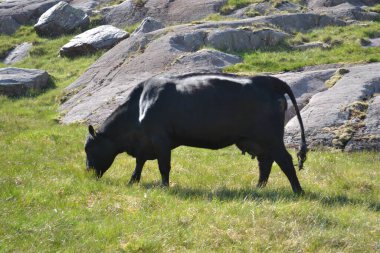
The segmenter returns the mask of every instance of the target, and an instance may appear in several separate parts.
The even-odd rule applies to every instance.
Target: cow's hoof
[[[135,179],[130,179],[130,181],[128,183],[129,186],[132,186],[134,184],[138,184],[139,182],[139,180]]]
[[[305,193],[303,189],[297,189],[299,190],[295,190],[294,192],[297,196],[301,196],[305,195]]]
[[[162,182],[161,187],[166,188],[170,187],[169,186],[169,182]]]
[[[264,188],[266,186],[267,182],[258,182],[256,186],[258,188]]]

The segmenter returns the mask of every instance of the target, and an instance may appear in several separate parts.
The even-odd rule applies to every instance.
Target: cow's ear
[[[88,128],[89,132],[91,135],[92,136],[95,138],[96,134],[96,132],[92,125],[89,125]]]

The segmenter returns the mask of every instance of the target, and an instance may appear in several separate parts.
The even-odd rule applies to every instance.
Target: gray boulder
[[[164,28],[164,26],[161,22],[150,17],[148,17],[144,19],[140,25],[133,33],[134,34],[143,33],[147,33]]]
[[[281,10],[279,11],[284,11],[293,13],[297,12],[301,12],[303,8],[301,5],[297,4],[287,1],[282,1],[275,5],[276,9]]]
[[[116,6],[108,8],[104,8],[101,12],[103,14],[105,23],[113,25],[120,28],[140,22],[146,17],[151,17],[162,22],[164,25],[183,23],[187,23],[196,20],[202,19],[213,13],[217,13],[221,6],[222,6],[228,1],[224,0],[195,0],[191,1],[185,0],[149,0],[143,1],[127,0]]]
[[[60,49],[60,55],[62,56],[73,57],[81,55],[89,54],[101,49],[107,49],[111,48],[116,44],[130,35],[126,32],[113,26],[108,25],[104,25],[92,29],[85,32],[76,36],[66,44]]]
[[[170,45],[172,48],[180,51],[189,52],[194,52],[198,50],[203,46],[205,45],[205,43],[207,36],[207,32],[202,30],[197,30],[195,31],[190,31],[187,33],[179,33],[175,35],[170,37],[169,41]]]
[[[343,4],[332,7],[324,8],[320,8],[315,11],[319,13],[327,14],[334,17],[345,20],[354,20],[358,21],[369,20],[375,20],[379,18],[380,14],[374,12],[370,12],[365,9],[365,8],[346,3],[343,3]]]
[[[100,5],[109,4],[107,3],[112,3],[113,0],[70,0],[69,2],[71,6],[75,7],[73,8],[79,9],[85,12],[90,15],[93,11],[95,9]]]
[[[59,2],[59,0],[9,0],[0,2],[0,34],[6,34],[10,35],[14,33],[21,25],[34,25],[37,21],[40,16],[47,10]]]
[[[380,47],[380,38],[372,38],[374,39],[369,39],[368,41],[368,45],[365,46],[370,47]]]
[[[281,42],[290,35],[283,32],[270,29],[263,29],[255,31],[238,29],[221,29],[212,32],[208,35],[206,44],[215,48],[219,50],[230,52],[234,52],[252,50],[265,47],[274,46]]]
[[[8,68],[0,68],[0,94],[8,96],[20,96],[28,94],[28,92],[39,90],[46,88],[50,85],[50,78],[47,72],[42,70],[32,69]]]
[[[242,62],[242,58],[241,57],[225,53],[215,50],[208,49],[204,49],[191,53],[186,53],[178,57],[171,65],[170,70],[167,72],[175,74],[180,72],[184,69],[190,70],[194,72],[221,72],[224,67],[228,66]]]
[[[70,3],[71,6],[77,9],[79,9],[83,11],[88,14],[91,14],[93,9],[95,9],[100,3],[99,1],[93,0],[72,0]]]
[[[89,18],[86,13],[81,10],[74,8],[65,2],[61,1],[47,11],[39,18],[38,23],[34,27],[37,33],[42,36],[59,36],[59,35],[71,33],[78,29],[86,29],[89,25]]]
[[[263,18],[263,21],[270,23],[280,28],[286,32],[305,32],[311,29],[324,27],[333,25],[342,26],[346,25],[345,22],[334,17],[312,13],[297,13],[295,14],[290,14],[269,16]]]
[[[296,98],[298,106],[300,110],[305,107],[308,103],[311,97],[320,92],[327,90],[327,85],[326,87],[325,82],[331,78],[335,72],[335,69],[325,69],[321,70],[314,70],[298,72],[292,72],[274,75],[289,84]],[[296,115],[292,104],[290,100],[288,100],[288,109],[285,115],[285,124]]]
[[[349,72],[344,75],[333,87],[312,96],[309,102],[303,109],[301,113],[303,118],[307,137],[310,147],[331,147],[345,150],[351,139],[355,138],[356,144],[358,147],[359,136],[371,136],[375,144],[370,144],[379,147],[380,142],[376,142],[376,138],[380,133],[377,129],[380,122],[380,118],[376,117],[373,118],[371,114],[377,114],[367,108],[378,108],[377,101],[374,97],[380,90],[380,63],[374,63],[361,66],[348,67]],[[299,139],[299,128],[297,120],[293,117],[286,126],[285,142],[290,146],[296,146]],[[361,142],[365,142],[368,140],[363,138]],[[363,120],[368,117],[368,120]]]
[[[8,65],[16,63],[21,61],[27,57],[32,47],[32,43],[26,42],[19,45],[15,48],[9,52],[9,53],[6,57],[3,62]]]
[[[258,16],[263,16],[283,13],[293,13],[302,12],[302,6],[300,5],[285,1],[279,2],[279,3],[274,5],[274,4],[268,1],[263,1],[265,2],[251,4],[242,8],[240,8],[233,12],[232,14],[228,15],[228,17],[235,18],[246,18]]]

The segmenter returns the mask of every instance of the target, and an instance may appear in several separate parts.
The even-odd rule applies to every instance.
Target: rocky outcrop
[[[144,0],[140,1],[128,0],[118,5],[113,7],[105,8],[100,12],[103,14],[105,23],[113,25],[120,28],[140,22],[146,17],[151,17],[162,22],[166,25],[172,24],[185,23],[202,19],[213,13],[217,13],[220,8],[227,0],[192,0],[194,1],[182,0],[171,1],[165,0]]]
[[[275,2],[264,1],[260,3],[255,3],[239,9],[228,15],[228,17],[237,18],[247,18],[251,17],[278,14],[286,12],[291,13],[296,13],[307,12],[319,14],[326,14],[332,17],[344,20],[351,21],[374,20],[378,19],[380,16],[378,13],[368,11],[367,9],[368,5],[373,5],[376,1],[367,0],[369,1],[349,0],[308,0],[304,6],[286,1],[279,1]]]
[[[347,24],[345,22],[330,16],[326,15],[322,15],[311,13],[298,13],[294,14],[290,14],[270,16],[262,18],[262,21],[270,23],[278,27],[286,32],[305,32],[312,29],[325,27],[333,25],[338,26],[343,26]]]
[[[238,56],[233,55],[210,49],[202,49],[193,53],[185,53],[181,55],[172,63],[168,72],[175,74],[180,72],[184,69],[187,70],[191,70],[194,72],[221,72],[224,67],[242,62],[242,58]]]
[[[359,130],[353,134],[352,138],[350,139],[345,147],[345,151],[354,151],[373,150],[380,151],[380,98],[379,94],[375,94],[376,96],[368,101],[368,105],[367,110],[364,121],[362,122],[363,126],[359,128]],[[363,106],[366,106],[365,102]]]
[[[134,35],[140,33],[147,33],[164,28],[164,26],[161,22],[150,17],[148,17],[143,20],[138,28],[134,31]]]
[[[307,6],[311,9],[316,9],[321,8],[332,7],[337,6],[343,4],[349,4],[355,6],[360,6],[373,5],[379,2],[376,0],[306,0]]]
[[[109,3],[112,3],[113,0],[70,0],[69,2],[71,6],[72,6],[75,8],[80,9],[88,14],[92,14],[93,10],[100,6],[101,5],[105,5]]]
[[[336,82],[334,86],[311,97],[310,101],[303,109],[301,113],[303,118],[307,137],[310,147],[314,148],[319,147],[329,147],[350,150],[355,150],[360,149],[354,147],[364,147],[368,146],[380,148],[380,130],[378,126],[380,125],[380,118],[376,117],[378,106],[378,100],[376,94],[380,92],[380,63],[374,63],[361,66],[355,66],[347,68],[349,72],[345,74]],[[299,128],[297,120],[294,118],[286,125],[286,133],[285,142],[291,146],[296,146],[299,139]],[[369,140],[372,143],[368,144]]]
[[[260,26],[264,25],[276,28],[289,33],[298,32],[304,32],[308,31],[312,29],[321,28],[328,26],[343,26],[347,24],[346,22],[330,16],[313,13],[292,13],[290,14],[279,14],[268,16],[261,16],[240,20],[232,21],[210,22],[205,22],[198,25],[198,27],[203,28],[215,28],[224,26],[227,27],[235,28],[247,26]]]
[[[334,17],[345,20],[357,21],[368,20],[375,20],[380,18],[380,14],[374,12],[370,12],[365,8],[369,5],[375,4],[375,1],[370,0],[366,1],[354,0],[309,0],[307,4],[309,9],[310,10],[316,13],[327,14]]]
[[[48,10],[39,18],[38,23],[34,27],[37,33],[42,36],[57,36],[74,32],[76,30],[80,29],[85,30],[89,25],[89,17],[82,10],[76,9],[71,6],[65,2],[62,1],[57,4]]]
[[[332,7],[320,8],[316,9],[315,11],[319,13],[323,13],[340,19],[347,20],[361,21],[366,20],[375,20],[379,18],[380,14],[374,12],[370,12],[365,9],[365,8],[346,3],[343,3],[343,4]]]
[[[298,72],[293,72],[274,75],[289,84],[297,100],[297,103],[300,110],[307,105],[309,101],[312,97],[320,92],[327,90],[325,83],[328,80],[334,75],[335,69],[325,69],[321,70],[313,70]],[[287,122],[296,115],[292,103],[288,98],[288,109],[285,115],[285,122]]]
[[[98,50],[112,48],[116,44],[130,35],[126,32],[113,26],[105,25],[94,28],[76,36],[66,44],[60,49],[60,55],[62,56],[73,57],[87,54],[92,53]]]
[[[211,46],[219,50],[230,52],[234,52],[254,50],[260,48],[268,47],[277,45],[282,41],[290,35],[283,32],[270,29],[262,29],[255,31],[239,29],[233,29],[219,29],[210,33],[208,36],[206,44]]]
[[[0,2],[0,34],[6,34],[10,35],[14,33],[21,25],[34,25],[37,21],[40,16],[47,10],[59,2],[59,0],[9,0]]]
[[[3,63],[8,65],[16,63],[21,61],[27,57],[32,47],[32,43],[26,42],[19,45],[9,52],[5,59],[4,59]]]
[[[257,16],[261,16],[277,14],[284,13],[298,13],[302,12],[303,8],[303,6],[293,3],[286,1],[282,1],[275,4],[272,3],[268,1],[262,1],[264,2],[251,4],[245,7],[239,9],[228,15],[228,17],[241,19],[242,18],[248,18]]]
[[[78,121],[87,121],[93,123],[98,123],[105,119],[117,106],[121,104],[134,86],[145,79],[164,72],[177,74],[193,72],[198,70],[207,71],[220,71],[220,67],[236,63],[242,59],[214,50],[208,52],[201,49],[205,47],[217,47],[216,40],[212,39],[214,34],[226,30],[238,30],[239,27],[268,26],[273,22],[280,26],[288,26],[288,29],[296,31],[334,24],[342,25],[346,23],[328,17],[315,14],[288,14],[266,17],[260,17],[238,21],[206,22],[200,24],[180,25],[162,29],[147,33],[139,33],[122,41],[104,55],[96,62],[77,80],[66,89],[67,96],[60,108],[63,115],[62,123],[70,123]],[[255,31],[240,29],[240,32],[252,34],[259,32],[266,33],[270,30],[263,29]],[[266,45],[265,40],[259,43],[264,46],[272,45],[270,39]]]
[[[0,71],[0,94],[13,97],[16,96],[20,96],[46,88],[50,85],[50,78],[47,72],[42,70],[32,69],[8,68],[2,68]]]

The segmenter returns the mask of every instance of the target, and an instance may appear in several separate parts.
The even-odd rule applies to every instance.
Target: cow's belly
[[[240,140],[248,135],[243,132],[232,128],[220,127],[214,127],[216,128],[190,126],[190,127],[184,129],[180,129],[174,130],[171,136],[173,142],[177,145],[182,145],[194,147],[213,149],[218,149],[226,147],[234,144]]]
[[[232,145],[236,143],[236,139],[234,138],[216,138],[218,139],[212,138],[199,138],[199,136],[195,137],[197,138],[176,138],[174,141],[178,147],[180,145],[193,147],[211,149],[219,149]]]

